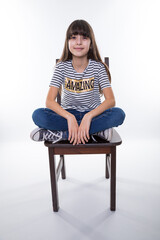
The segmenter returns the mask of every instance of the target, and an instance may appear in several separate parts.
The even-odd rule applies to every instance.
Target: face
[[[82,35],[72,35],[70,40],[69,38],[68,45],[69,49],[73,56],[78,57],[86,57],[88,53],[90,46],[91,41],[90,38],[86,37]]]

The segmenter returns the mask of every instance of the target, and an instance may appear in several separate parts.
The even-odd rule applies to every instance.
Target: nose
[[[82,36],[81,35],[77,35],[77,44],[80,45],[81,45],[82,41]]]

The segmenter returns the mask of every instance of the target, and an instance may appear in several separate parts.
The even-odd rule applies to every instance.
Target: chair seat
[[[121,144],[122,142],[120,135],[119,135],[115,129],[113,129],[113,133],[112,138],[110,142],[108,142],[104,140],[104,142],[94,143],[90,143],[75,145],[71,144],[68,140],[66,144],[66,141],[62,141],[54,144],[50,142],[45,141],[44,143],[45,145],[46,146],[53,149],[55,155],[64,154],[103,154],[109,154],[111,150],[111,147],[113,147]]]
[[[114,129],[113,128],[113,133],[112,138],[110,142],[107,141],[99,138],[99,142],[95,143],[97,142],[89,141],[88,143],[84,144],[74,145],[67,140],[66,141],[62,141],[55,143],[50,142],[46,141],[45,140],[44,145],[48,147],[61,148],[65,146],[65,148],[83,148],[81,149],[88,147],[98,147],[115,146],[120,145],[122,142],[122,140],[120,136],[116,130]]]

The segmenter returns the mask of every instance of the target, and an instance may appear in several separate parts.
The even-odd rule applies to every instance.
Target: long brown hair
[[[87,58],[90,59],[100,62],[105,66],[109,79],[110,83],[111,81],[111,75],[108,67],[102,60],[96,43],[94,33],[92,28],[89,23],[84,20],[74,20],[69,26],[66,33],[66,37],[63,51],[62,55],[58,62],[65,61],[72,59],[72,55],[70,51],[68,46],[68,42],[72,35],[82,35],[86,37],[89,37],[91,41],[90,48],[88,52]],[[100,92],[102,95],[102,91],[100,88]]]

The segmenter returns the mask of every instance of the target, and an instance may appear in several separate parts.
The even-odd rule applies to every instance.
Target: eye
[[[88,37],[87,36],[83,36],[83,39],[88,39]]]
[[[69,38],[72,39],[76,39],[76,37],[77,36],[73,35]]]

